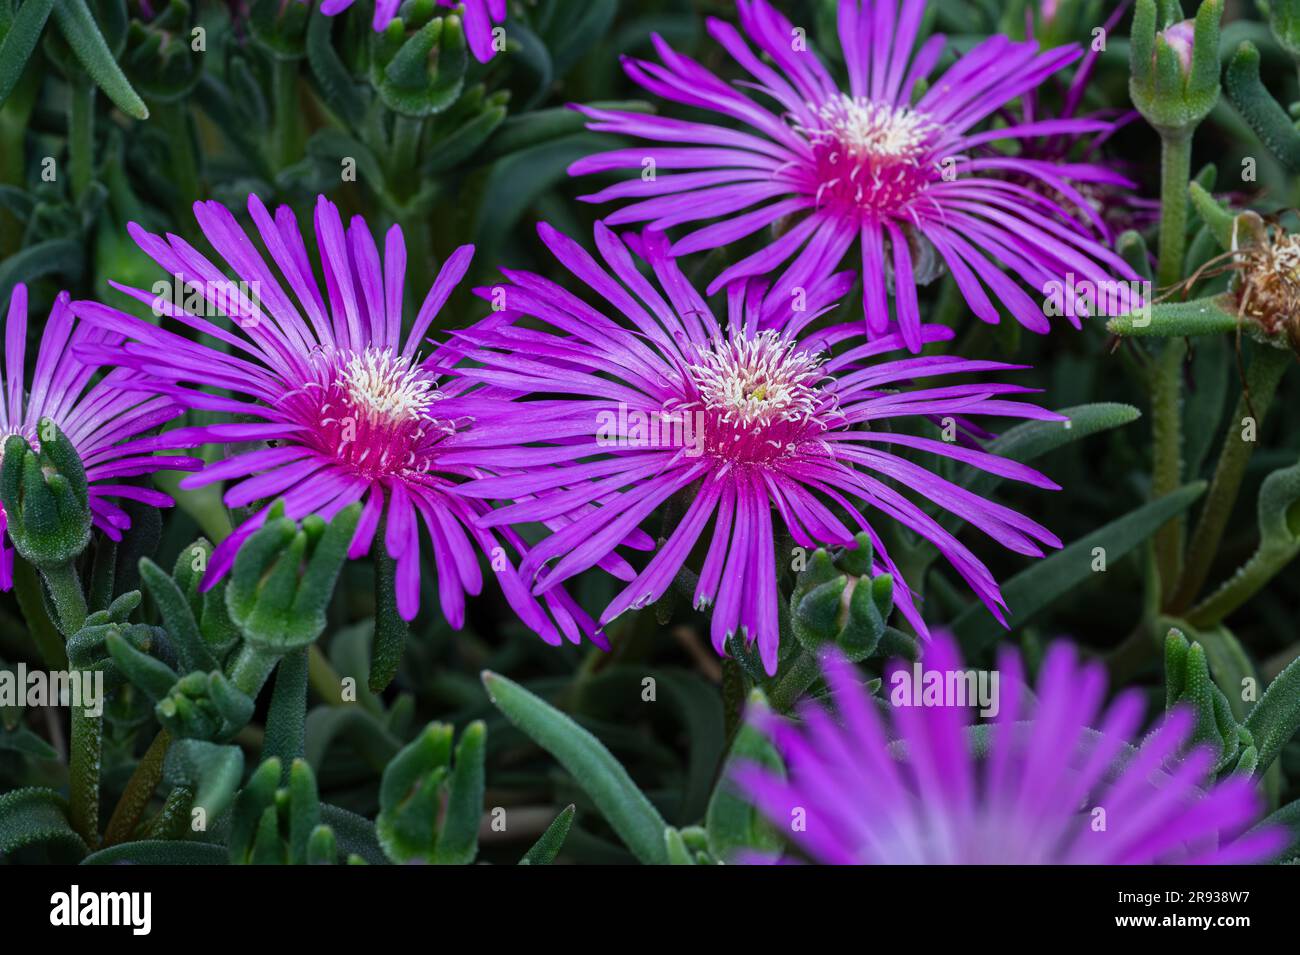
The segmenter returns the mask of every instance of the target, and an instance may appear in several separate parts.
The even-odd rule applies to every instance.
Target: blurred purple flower
[[[20,435],[39,451],[42,418],[54,422],[81,458],[86,474],[93,525],[115,541],[131,526],[128,514],[110,499],[134,500],[160,508],[174,504],[169,495],[125,480],[167,469],[192,470],[202,466],[201,458],[154,454],[156,448],[177,446],[140,436],[183,414],[185,409],[171,400],[136,388],[138,375],[118,368],[91,384],[100,367],[82,361],[73,351],[87,344],[111,345],[121,341],[121,335],[75,322],[68,293],[60,293],[42,331],[30,391],[25,390],[25,363],[28,333],[26,285],[17,284],[11,295],[4,327],[5,364],[0,379],[0,459],[6,437]],[[6,538],[7,516],[0,505],[0,589],[11,589],[14,556]]]
[[[224,443],[230,456],[181,482],[187,488],[236,479],[223,498],[234,509],[282,497],[291,520],[315,513],[327,520],[353,502],[365,501],[349,557],[366,555],[382,527],[382,546],[396,562],[397,611],[411,620],[419,609],[421,536],[431,542],[443,613],[456,630],[464,624],[465,596],[481,592],[480,551],[488,557],[510,604],[524,622],[550,643],[578,642],[596,626],[562,589],[546,595],[547,615],[506,558],[503,543],[522,553],[524,541],[508,527],[494,533],[480,528],[477,519],[485,507],[452,492],[467,471],[444,463],[442,453],[469,422],[455,401],[463,382],[440,383],[448,356],[440,349],[421,359],[417,347],[471,262],[473,247],[461,246],[444,262],[407,334],[402,333],[406,249],[400,227],[387,231],[382,259],[371,230],[359,215],[345,229],[337,208],[322,196],[315,207],[314,228],[326,285],[323,298],[296,217],[287,205],[271,214],[256,196],[248,197],[249,214],[288,291],[231,212],[217,202],[196,203],[195,212],[205,238],[245,284],[239,286],[181,237],[152,235],[133,223],[129,231],[143,251],[190,290],[200,289],[207,311],[226,317],[233,325],[211,321],[149,292],[112,283],[117,288],[221,344],[215,348],[97,303],[75,302],[77,314],[131,341],[95,350],[100,359],[150,375],[147,387],[193,408],[217,412],[231,420],[169,432],[159,440]],[[209,587],[229,570],[239,546],[266,520],[265,505],[215,548],[204,581]]]
[[[1011,180],[1046,196],[1074,215],[1088,221],[1109,248],[1113,246],[1119,234],[1130,229],[1141,231],[1158,221],[1159,201],[1138,195],[1139,184],[1126,175],[1130,163],[1101,155],[1103,149],[1115,134],[1141,116],[1136,110],[1110,107],[1089,113],[1086,118],[1105,122],[1102,131],[1066,133],[1025,139],[1019,158],[1038,167],[1057,168],[1077,191],[1067,196],[1035,176],[1011,176]],[[1056,114],[1061,120],[1077,117],[1099,61],[1100,50],[1090,47],[1063,92],[1063,104]],[[1032,123],[1041,110],[1037,89],[1024,94],[1019,116],[1008,110],[1000,112],[1011,125]],[[1121,2],[1101,27],[1107,37],[1117,26],[1131,5],[1131,0]],[[1028,17],[1027,31],[1033,32],[1035,25],[1032,15]],[[1044,20],[1051,21],[1047,9],[1043,9]]]
[[[604,264],[545,223],[540,238],[574,277],[574,292],[530,272],[505,271],[509,284],[479,291],[501,310],[459,335],[469,362],[455,373],[515,397],[484,398],[474,424],[447,459],[465,465],[519,468],[522,474],[485,478],[457,489],[472,498],[512,501],[481,519],[492,527],[587,512],[534,547],[520,567],[542,593],[610,556],[661,505],[678,495],[681,513],[654,557],[602,613],[602,623],[662,597],[699,541],[710,539],[694,595],[697,607],[713,606],[711,640],[720,654],[732,633],[756,642],[768,672],[776,668],[779,637],[775,510],[798,546],[853,545],[859,528],[872,536],[878,570],[893,573],[899,610],[923,633],[924,624],[907,587],[865,514],[874,509],[934,543],[1000,620],[1002,597],[986,565],[897,486],[968,521],[1014,552],[1041,557],[1040,543],[1059,547],[1057,538],[1037,523],[970,492],[894,452],[917,450],[1041,487],[1057,486],[1029,467],[953,443],[902,432],[925,416],[988,416],[1064,420],[1030,404],[1005,399],[1032,389],[984,382],[895,390],[915,379],[1024,367],[950,356],[880,360],[903,344],[896,334],[863,345],[858,322],[808,333],[808,326],[843,295],[853,279],[845,272],[809,293],[802,311],[790,313],[791,300],[765,297],[758,281],[731,285],[726,331],[671,257],[666,237],[652,231],[623,240],[599,224],[594,237]],[[928,342],[951,338],[950,329],[923,325],[917,333]],[[632,252],[651,267],[658,283],[642,275]],[[579,289],[604,301],[596,308],[574,293]],[[836,355],[829,349],[847,340],[860,340]],[[778,308],[794,317],[775,322]]]
[[[914,353],[921,347],[917,286],[932,278],[941,259],[974,313],[985,322],[998,322],[997,300],[1022,324],[1039,333],[1051,327],[1038,293],[1073,272],[1079,282],[1137,278],[1125,263],[1094,236],[1096,223],[1078,220],[1066,205],[1087,206],[1072,180],[1108,175],[1089,166],[1029,160],[1005,151],[1006,144],[1038,137],[1106,132],[1112,124],[1097,118],[1040,119],[977,132],[979,124],[1083,55],[1075,45],[1040,54],[1036,45],[994,35],[975,46],[917,96],[946,47],[942,36],[929,37],[914,54],[926,0],[843,0],[838,23],[850,89],[844,92],[796,27],[764,0],[737,0],[741,30],[711,17],[707,30],[753,78],[749,85],[779,106],[777,114],[655,37],[661,64],[626,58],[625,69],[638,84],[662,97],[741,122],[747,129],[578,106],[592,121],[588,128],[670,144],[627,148],[586,157],[569,168],[573,176],[636,167],[643,175],[583,198],[589,201],[636,200],[607,217],[610,224],[646,222],[660,230],[717,219],[675,241],[674,256],[725,246],[775,224],[777,233],[760,251],[732,263],[708,286],[710,294],[732,281],[782,269],[773,293],[782,297],[833,272],[858,240],[867,328],[875,336],[891,328],[887,289],[892,287],[895,311],[904,341]],[[1073,300],[1067,312],[1074,326],[1095,308]],[[1006,276],[1005,269],[1030,286],[1034,295]],[[1118,306],[1127,311],[1127,293],[1122,289]]]
[[[832,650],[823,661],[838,719],[822,706],[805,700],[797,725],[765,712],[756,717],[757,725],[771,736],[787,767],[788,779],[754,765],[740,768],[734,779],[755,805],[813,859],[830,864],[1072,864],[1249,863],[1269,860],[1287,845],[1286,833],[1274,828],[1245,832],[1264,807],[1255,781],[1243,776],[1212,783],[1213,754],[1203,747],[1185,754],[1194,724],[1190,711],[1177,709],[1135,749],[1127,742],[1139,732],[1144,706],[1139,690],[1126,691],[1104,708],[1106,678],[1100,665],[1080,665],[1070,644],[1061,641],[1047,652],[1033,695],[1025,687],[1018,653],[1005,647],[999,658],[1000,708],[977,757],[966,705],[894,705],[891,729],[853,666]],[[926,671],[949,675],[962,669],[957,647],[947,635],[935,634],[922,659]]]

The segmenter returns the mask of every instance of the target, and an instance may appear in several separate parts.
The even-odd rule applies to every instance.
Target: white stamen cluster
[[[795,344],[769,329],[749,338],[716,342],[713,347],[700,353],[698,362],[689,368],[705,408],[721,412],[721,421],[744,428],[760,428],[782,421],[805,421],[818,411],[824,399],[818,384],[825,376],[820,370],[821,358],[815,353],[795,350]]]
[[[444,396],[435,388],[436,380],[413,366],[408,358],[394,355],[392,349],[371,346],[359,353],[352,354],[343,360],[338,375],[338,382],[354,407],[375,417],[391,420],[412,420],[430,417],[429,410],[433,403]]]
[[[929,137],[939,127],[928,116],[905,106],[896,107],[884,102],[842,94],[823,104],[817,111],[823,126],[815,130],[803,130],[816,142],[836,142],[853,161],[870,160],[879,165],[917,159],[925,147]]]

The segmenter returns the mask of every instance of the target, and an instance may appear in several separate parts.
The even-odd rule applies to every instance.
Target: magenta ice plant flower
[[[973,313],[986,322],[999,321],[999,302],[1023,325],[1039,333],[1050,329],[1042,298],[1045,286],[1075,276],[1075,284],[1137,278],[1126,264],[1099,240],[1095,218],[1078,216],[1088,205],[1073,183],[1107,176],[1089,166],[1022,159],[1010,146],[1039,137],[1104,132],[1111,123],[1098,118],[1038,118],[997,126],[987,121],[1083,54],[1076,45],[1039,53],[1037,44],[995,35],[979,43],[933,80],[928,80],[946,49],[943,37],[931,36],[916,51],[926,0],[840,0],[837,25],[846,65],[847,87],[835,78],[796,26],[764,0],[737,0],[740,28],[710,17],[707,30],[751,79],[732,85],[655,37],[660,63],[625,58],[626,73],[639,85],[665,99],[719,116],[717,124],[579,106],[591,128],[651,142],[586,157],[569,167],[574,176],[634,168],[640,175],[585,197],[590,202],[628,201],[606,218],[610,224],[647,223],[659,230],[693,227],[671,245],[674,256],[723,247],[769,228],[760,250],[731,262],[709,285],[709,294],[738,279],[780,271],[772,289],[778,297],[809,286],[837,269],[856,244],[868,331],[881,336],[891,329],[890,290],[903,340],[914,353],[922,347],[917,286],[933,276],[936,259],[946,266]],[[1073,297],[1066,312],[1074,326],[1097,308]],[[1127,311],[1129,289],[1116,288],[1118,307]]]
[[[162,508],[173,505],[170,495],[129,481],[165,469],[191,470],[202,465],[201,459],[186,456],[154,454],[156,447],[177,447],[145,436],[185,412],[175,401],[136,387],[139,375],[117,368],[98,378],[99,365],[82,361],[77,353],[83,345],[111,345],[121,341],[121,335],[76,322],[67,292],[59,294],[44,326],[30,381],[27,387],[28,293],[26,286],[18,283],[11,294],[3,330],[5,363],[0,376],[0,459],[5,438],[21,435],[36,451],[40,449],[43,422],[53,422],[76,451],[85,469],[92,525],[115,541],[131,526],[128,514],[115,500],[131,500]],[[7,516],[0,505],[0,589],[11,589],[14,554],[7,543]]]
[[[1018,653],[1005,647],[998,659],[998,713],[978,729],[970,722],[971,707],[902,685],[914,679],[911,665],[892,671],[881,690],[890,715],[886,720],[856,669],[833,650],[824,657],[824,670],[837,714],[810,700],[801,704],[796,724],[762,710],[753,715],[758,728],[769,734],[786,767],[781,775],[751,764],[734,775],[743,793],[811,858],[827,864],[1235,864],[1267,861],[1286,847],[1286,833],[1272,828],[1249,829],[1264,807],[1255,780],[1240,776],[1213,783],[1214,754],[1204,747],[1187,751],[1195,722],[1189,710],[1177,709],[1136,746],[1144,709],[1142,693],[1128,689],[1106,706],[1104,669],[1096,664],[1081,664],[1064,640],[1048,649],[1032,694],[1026,686]],[[919,665],[945,682],[963,667],[950,637],[936,633]],[[977,731],[989,734],[976,748]]]
[[[284,499],[286,517],[297,520],[314,513],[327,520],[353,502],[365,502],[348,556],[358,559],[377,545],[396,562],[396,609],[409,621],[420,607],[420,542],[425,539],[435,561],[441,609],[454,629],[463,627],[466,594],[477,595],[484,583],[478,555],[486,555],[510,604],[524,622],[552,645],[596,631],[594,624],[562,589],[548,593],[540,604],[528,591],[506,554],[525,550],[524,542],[510,527],[491,532],[478,525],[484,505],[454,493],[454,485],[471,477],[465,468],[443,461],[443,453],[470,423],[455,397],[465,383],[440,381],[447,355],[437,348],[422,356],[421,341],[471,262],[473,247],[464,245],[447,258],[406,332],[403,299],[407,255],[402,232],[396,225],[384,235],[383,257],[367,224],[357,215],[346,228],[335,205],[320,196],[312,220],[324,278],[323,291],[296,216],[286,205],[271,214],[257,196],[249,196],[248,211],[263,248],[259,248],[228,209],[216,202],[195,203],[200,230],[239,282],[179,236],[157,236],[132,223],[129,232],[144,252],[185,286],[184,301],[201,294],[203,315],[152,292],[114,284],[120,290],[219,344],[198,341],[95,302],[76,302],[77,314],[129,341],[97,350],[103,359],[148,376],[148,388],[190,408],[219,413],[226,421],[177,429],[162,438],[225,445],[227,457],[181,482],[184,488],[231,480],[223,499],[231,509],[262,505],[214,550],[203,582],[209,587],[229,570],[239,546],[265,521],[272,499]]]
[[[1086,220],[1107,246],[1113,246],[1119,233],[1129,229],[1143,230],[1158,219],[1159,201],[1138,195],[1139,184],[1124,174],[1130,163],[1102,158],[1102,151],[1114,135],[1141,116],[1135,109],[1105,108],[1087,114],[1087,118],[1105,121],[1101,132],[1067,132],[1024,140],[1019,156],[1026,166],[1068,171],[1067,179],[1075,191],[1068,195],[1055,191],[1051,183],[1034,174],[1008,177],[1013,181],[1043,193],[1074,215]],[[1060,120],[1078,117],[1100,58],[1100,51],[1095,44],[1089,48],[1068,83],[1063,85],[1063,102],[1055,114]],[[1040,89],[1024,94],[1018,116],[1008,113],[1008,122],[1029,123],[1041,112]],[[1117,27],[1131,5],[1131,0],[1125,0],[1114,9],[1101,28],[1107,36]],[[1039,28],[1056,9],[1042,6]]]
[[[941,457],[1043,488],[1056,486],[1031,468],[955,442],[909,433],[929,416],[984,416],[1060,420],[1060,416],[1012,399],[1030,388],[983,381],[913,386],[916,381],[1022,367],[952,356],[886,358],[903,344],[896,333],[863,344],[857,322],[809,332],[809,324],[846,292],[852,276],[842,274],[812,291],[795,317],[776,323],[774,309],[791,309],[794,300],[773,299],[757,281],[732,285],[725,327],[672,259],[666,237],[653,231],[623,240],[601,224],[595,230],[601,261],[545,223],[540,237],[573,278],[562,286],[530,272],[505,271],[508,284],[479,291],[501,310],[459,335],[468,361],[456,368],[461,378],[514,395],[484,402],[450,460],[468,465],[518,468],[521,473],[484,478],[457,489],[464,496],[510,502],[482,517],[482,523],[498,527],[584,513],[534,547],[520,566],[541,594],[605,558],[658,508],[676,497],[678,517],[653,557],[603,612],[601,623],[662,597],[697,545],[708,542],[695,589],[695,605],[712,608],[711,640],[720,653],[733,633],[756,642],[768,672],[776,668],[779,640],[776,541],[784,529],[799,547],[854,546],[854,533],[865,530],[874,542],[877,571],[893,573],[899,610],[924,633],[922,616],[874,526],[882,517],[898,521],[936,546],[1000,620],[1002,603],[997,583],[983,563],[920,505],[947,509],[1015,552],[1040,557],[1040,544],[1059,546],[1057,538],[1035,522],[937,475],[906,456],[913,452]],[[948,339],[952,330],[924,325],[917,332],[925,342]],[[656,282],[641,273],[637,257],[652,269]]]
[[[436,0],[437,5],[446,8],[463,8],[463,18],[466,40],[471,52],[479,62],[487,62],[492,59],[496,50],[493,33],[495,26],[504,23],[507,15],[506,0]],[[384,30],[397,15],[403,0],[376,0],[372,24],[373,29],[378,32]],[[336,15],[351,7],[356,0],[322,0],[321,12],[328,16]]]

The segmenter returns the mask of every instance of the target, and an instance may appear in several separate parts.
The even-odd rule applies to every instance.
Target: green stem
[[[1188,346],[1184,339],[1167,340],[1153,370],[1151,386],[1153,433],[1152,499],[1157,499],[1172,493],[1181,486],[1183,465],[1182,452],[1182,374]],[[1184,552],[1185,524],[1181,515],[1172,519],[1157,531],[1154,544],[1162,598],[1172,593],[1180,573]]]
[[[14,592],[24,619],[43,662],[50,670],[68,670],[68,661],[64,642],[57,628],[48,614],[39,575],[33,566],[22,558],[15,555],[13,572]]]
[[[1290,352],[1266,346],[1258,349],[1246,373],[1246,386],[1230,421],[1214,475],[1189,547],[1187,565],[1169,605],[1171,612],[1178,613],[1190,606],[1204,586],[1238,496],[1243,479],[1256,442],[1243,440],[1243,420],[1250,416],[1252,405],[1256,416],[1253,429],[1256,437],[1285,370],[1294,359]]]
[[[171,741],[171,736],[165,728],[158,732],[150,746],[136,766],[112,814],[105,830],[104,845],[109,846],[130,840],[137,827],[162,776],[165,757]]]
[[[189,123],[189,112],[179,103],[156,104],[155,113],[161,126],[167,136],[172,163],[170,171],[172,182],[178,195],[178,207],[187,214],[192,204],[202,196],[197,160],[194,153],[192,132]]]
[[[251,698],[256,698],[278,662],[279,657],[248,644],[244,643],[230,668],[228,678],[235,687]]]
[[[801,650],[785,674],[781,676],[777,684],[772,690],[769,701],[773,709],[780,713],[786,713],[793,707],[822,672],[821,664],[817,654],[806,650]]]
[[[419,153],[425,121],[423,117],[410,117],[398,114],[394,117],[390,164],[390,190],[396,195],[405,198],[415,193],[420,185],[417,173]]]
[[[75,704],[71,709],[69,776],[69,820],[73,828],[89,846],[94,847],[99,844],[99,799],[102,752],[103,718],[86,715],[84,707]]]
[[[1265,587],[1300,551],[1300,546],[1282,547],[1261,546],[1247,563],[1217,590],[1191,611],[1187,617],[1189,623],[1199,630],[1210,629],[1219,625],[1222,620]]]
[[[98,844],[99,800],[103,726],[102,716],[88,716],[80,705],[71,707],[70,731],[69,786],[69,819],[73,828],[92,848]],[[50,594],[60,631],[68,639],[81,629],[87,615],[87,604],[75,566],[71,561],[64,564],[41,568],[41,575]]]
[[[118,546],[117,542],[104,538],[97,542],[94,552],[90,578],[90,591],[87,605],[94,610],[106,609],[113,598],[113,590],[116,577]]]
[[[724,729],[727,746],[731,744],[742,723],[747,690],[743,670],[735,659],[729,657],[722,660],[722,695],[724,707]]]
[[[308,647],[308,679],[310,688],[326,703],[332,706],[343,705],[342,688],[342,679],[316,643]]]
[[[1166,132],[1162,134],[1162,169],[1161,214],[1158,251],[1158,283],[1161,288],[1171,287],[1181,280],[1184,263],[1188,215],[1190,172],[1192,139],[1191,130],[1180,133]]]
[[[58,627],[65,638],[69,638],[79,631],[83,625],[87,614],[87,603],[76,568],[72,561],[61,565],[42,567],[41,573],[51,597],[56,614]]]
[[[1187,343],[1180,338],[1167,341],[1157,363],[1151,385],[1151,394],[1154,444],[1153,455],[1152,497],[1157,499],[1174,491],[1181,483],[1182,459],[1182,366],[1187,354]],[[1158,285],[1162,288],[1172,287],[1181,279],[1185,254],[1188,211],[1192,131],[1162,132],[1161,207],[1158,256]],[[1172,593],[1182,564],[1185,529],[1184,518],[1179,514],[1157,532],[1154,544],[1163,595]]]
[[[398,613],[396,603],[396,563],[382,545],[383,535],[381,530],[377,535],[375,566],[375,589],[376,615],[371,664],[368,683],[372,692],[381,693],[395,677],[402,658],[410,626]]]
[[[69,162],[73,198],[80,199],[94,180],[94,111],[95,85],[85,76],[72,80],[69,90],[68,119],[68,142]]]
[[[300,158],[304,138],[303,121],[299,91],[299,60],[275,59],[272,66],[274,121],[271,138],[271,163],[276,172],[285,168]]]

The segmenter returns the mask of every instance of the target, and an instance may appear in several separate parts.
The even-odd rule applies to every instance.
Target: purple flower
[[[1086,220],[1108,247],[1113,245],[1118,234],[1129,229],[1142,231],[1158,220],[1159,202],[1136,194],[1138,184],[1123,173],[1130,164],[1112,159],[1097,163],[1098,155],[1116,133],[1141,116],[1135,109],[1105,108],[1089,114],[1087,118],[1105,121],[1103,131],[1066,133],[1028,139],[1022,145],[1020,160],[1039,168],[1069,170],[1068,180],[1072,190],[1067,195],[1036,175],[1011,175],[1009,180],[1041,193],[1064,208]],[[1067,85],[1063,85],[1063,104],[1057,112],[1058,119],[1074,118],[1078,114],[1100,58],[1100,51],[1090,47]],[[1024,94],[1019,117],[1010,111],[1004,112],[1008,125],[1031,123],[1041,108],[1037,90]],[[1108,36],[1119,24],[1132,2],[1124,0],[1111,14],[1101,28]],[[1049,26],[1057,7],[1043,5],[1039,29]]]
[[[5,364],[0,373],[0,459],[3,455],[3,439],[20,434],[34,448],[39,449],[44,418],[54,422],[81,458],[87,478],[89,504],[93,525],[113,540],[120,540],[123,531],[130,527],[129,515],[111,499],[132,500],[158,507],[172,506],[169,495],[130,483],[129,479],[167,469],[191,470],[203,465],[199,458],[153,454],[155,448],[177,446],[140,436],[181,415],[184,409],[171,400],[137,389],[137,375],[117,368],[92,384],[99,366],[81,361],[75,351],[87,344],[112,345],[122,336],[75,322],[68,293],[60,293],[43,329],[29,392],[25,387],[25,363],[28,333],[26,285],[18,284],[11,295],[3,331]],[[11,589],[14,552],[7,546],[7,516],[0,505],[0,589]]]
[[[588,128],[669,144],[626,148],[587,157],[569,168],[574,175],[636,167],[642,175],[585,197],[588,201],[635,200],[608,217],[609,224],[648,222],[659,231],[717,219],[679,238],[672,246],[674,256],[725,246],[773,225],[778,227],[762,249],[729,265],[709,286],[709,294],[733,281],[782,269],[773,293],[784,297],[834,271],[857,241],[868,330],[882,336],[891,328],[887,292],[892,284],[895,313],[904,341],[914,353],[922,347],[916,286],[934,276],[936,258],[946,265],[971,309],[983,321],[998,322],[998,301],[1021,323],[1039,333],[1050,328],[1039,294],[1049,282],[1114,282],[1113,274],[1137,278],[1122,260],[1093,237],[1089,226],[1048,194],[1061,194],[1077,207],[1085,205],[1070,179],[1105,175],[1088,167],[1037,162],[1006,152],[1006,145],[1035,137],[1105,131],[1111,124],[1091,118],[1040,119],[977,132],[982,122],[1082,55],[1075,45],[1039,54],[1036,45],[995,36],[982,41],[918,94],[945,49],[942,36],[931,37],[913,54],[926,3],[922,0],[842,0],[837,24],[847,66],[848,92],[842,89],[796,28],[764,0],[737,0],[741,29],[711,18],[707,30],[751,76],[757,100],[655,38],[662,64],[628,59],[624,68],[638,84],[667,99],[739,121],[746,129],[578,106],[592,121]],[[1070,321],[1096,310],[1083,301],[1071,302]],[[1120,289],[1119,308],[1127,310],[1128,292]],[[1040,188],[1030,189],[1012,177],[1031,180]],[[1004,269],[1035,290],[1030,295]]]
[[[487,555],[512,607],[525,623],[553,645],[595,630],[595,625],[563,590],[547,593],[543,610],[506,557],[505,545],[523,553],[524,541],[509,528],[493,533],[477,525],[483,506],[452,491],[468,472],[441,457],[469,421],[456,403],[461,383],[439,384],[447,355],[438,349],[422,359],[417,348],[470,263],[473,247],[461,246],[444,262],[407,334],[402,334],[406,251],[400,227],[385,235],[383,257],[364,219],[355,216],[346,230],[336,207],[320,196],[313,219],[324,279],[323,296],[295,215],[286,205],[271,215],[257,196],[249,196],[248,211],[274,268],[228,210],[214,201],[194,205],[205,238],[239,278],[239,285],[178,235],[156,236],[132,223],[129,231],[142,250],[185,285],[185,301],[201,294],[202,309],[234,322],[214,322],[153,293],[114,284],[117,288],[225,346],[213,347],[91,301],[75,303],[77,314],[131,340],[122,346],[100,349],[103,359],[151,376],[147,387],[195,409],[218,412],[236,420],[178,429],[163,439],[225,443],[229,457],[182,481],[185,488],[233,479],[223,499],[233,509],[281,497],[291,520],[315,513],[327,520],[353,502],[365,501],[349,557],[364,556],[383,530],[380,545],[396,563],[397,610],[411,620],[419,609],[421,536],[431,543],[443,613],[454,628],[463,627],[466,594],[477,595],[483,584],[478,552]],[[228,571],[238,548],[265,520],[268,504],[215,548],[204,583],[208,587]]]
[[[510,284],[480,291],[502,310],[459,336],[471,365],[456,368],[464,379],[514,393],[513,399],[485,399],[475,412],[476,424],[448,458],[462,464],[518,468],[525,473],[485,478],[457,489],[464,496],[513,502],[484,516],[483,523],[496,526],[583,514],[536,546],[520,566],[542,593],[609,556],[654,510],[676,496],[681,515],[649,563],[606,608],[602,624],[665,593],[698,542],[709,541],[695,593],[696,607],[713,607],[711,640],[719,652],[737,631],[756,641],[768,672],[776,668],[779,637],[775,511],[797,546],[854,545],[854,533],[865,530],[874,542],[877,568],[894,574],[899,608],[921,632],[925,628],[910,593],[865,514],[871,510],[900,522],[936,546],[1000,620],[1002,600],[996,582],[978,558],[897,486],[959,516],[1018,554],[1040,556],[1039,542],[1060,546],[1051,532],[1007,508],[981,498],[902,456],[910,451],[932,454],[1048,489],[1056,486],[1031,468],[958,444],[904,432],[927,416],[986,415],[1061,421],[1060,416],[1007,398],[1030,389],[1006,384],[970,383],[893,390],[912,380],[1022,367],[950,356],[879,360],[902,344],[896,334],[831,353],[831,347],[861,336],[857,323],[807,333],[806,327],[844,294],[852,278],[844,273],[810,292],[802,312],[769,328],[792,300],[765,297],[759,281],[732,285],[726,331],[674,262],[665,236],[651,231],[624,241],[599,224],[594,237],[604,264],[545,223],[540,237],[581,286],[604,302],[592,307],[567,288],[528,272],[506,271]],[[926,325],[917,331],[924,342],[951,338],[951,329]],[[652,267],[657,284],[642,276],[632,252]]]
[[[1205,747],[1184,754],[1195,722],[1189,710],[1177,709],[1135,749],[1129,742],[1139,730],[1144,707],[1140,691],[1129,690],[1104,707],[1106,680],[1101,666],[1077,663],[1071,645],[1061,642],[1049,649],[1032,695],[1024,685],[1019,655],[1005,648],[999,658],[999,707],[993,722],[976,729],[968,725],[969,708],[952,699],[917,699],[910,670],[894,670],[883,693],[894,702],[888,727],[857,671],[835,652],[827,655],[823,666],[839,716],[808,700],[801,705],[797,726],[765,712],[755,719],[774,742],[788,769],[788,779],[752,765],[738,771],[735,781],[760,810],[814,859],[828,864],[1070,864],[1249,863],[1269,860],[1286,846],[1286,833],[1272,828],[1242,834],[1264,806],[1253,781],[1242,776],[1209,783],[1214,757]],[[939,634],[926,646],[923,669],[944,679],[962,670],[958,651],[950,638]],[[972,754],[975,731],[989,733],[980,757]]]
[[[447,8],[463,7],[464,27],[467,43],[477,61],[486,63],[492,59],[495,53],[493,38],[494,24],[504,23],[507,15],[506,0],[436,0],[438,5]],[[383,31],[396,16],[403,0],[376,0],[372,26],[375,31]],[[321,12],[329,17],[350,8],[355,0],[322,0]]]

